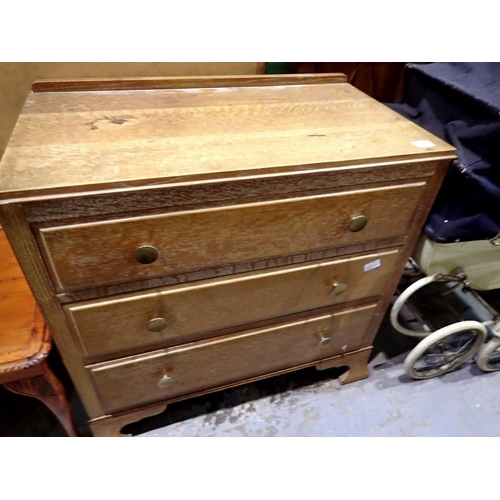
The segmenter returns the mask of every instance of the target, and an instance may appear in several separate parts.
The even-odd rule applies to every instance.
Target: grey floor
[[[341,371],[335,369],[319,372],[314,369],[308,369],[217,393],[173,404],[162,414],[128,426],[124,430],[143,437],[222,436],[500,436],[500,400],[497,389],[500,383],[500,372],[482,373],[472,361],[455,371],[438,378],[422,381],[411,380],[404,375],[403,363],[407,353],[417,343],[412,339],[402,336],[394,332],[386,317],[377,337],[368,379],[342,386],[337,378]],[[54,417],[38,401],[9,393],[0,387],[0,436],[63,436],[64,432]],[[429,321],[450,322],[458,317],[469,317],[458,306],[446,312],[432,296],[423,297],[419,309]],[[72,392],[71,399],[77,426],[82,436],[89,436],[83,411],[76,395]]]

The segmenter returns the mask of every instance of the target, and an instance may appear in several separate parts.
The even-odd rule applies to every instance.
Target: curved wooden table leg
[[[44,360],[41,365],[43,372],[41,375],[5,383],[2,385],[9,391],[22,395],[36,398],[46,405],[57,418],[66,431],[69,436],[74,437],[78,436],[72,417],[67,394],[62,384]]]
[[[107,416],[88,421],[94,436],[97,437],[131,437],[133,434],[123,434],[120,432],[123,427],[129,424],[137,422],[146,418],[152,416],[162,413],[168,406],[164,403],[137,410],[113,416]]]
[[[317,370],[323,370],[335,367],[341,367],[346,366],[348,367],[348,371],[339,377],[341,384],[345,384],[366,378],[369,376],[368,363],[369,358],[372,349],[372,347],[344,355],[338,357],[316,365]]]

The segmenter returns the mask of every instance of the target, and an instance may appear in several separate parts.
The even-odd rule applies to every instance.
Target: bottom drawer
[[[333,356],[361,348],[365,332],[376,308],[376,304],[366,306],[312,318],[220,337],[215,340],[198,342],[89,366],[90,371],[106,412],[110,412],[147,403],[191,394],[241,381],[283,369]]]

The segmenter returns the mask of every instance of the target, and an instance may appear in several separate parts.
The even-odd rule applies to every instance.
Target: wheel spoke
[[[423,356],[416,362],[414,367],[416,371],[424,373],[425,372],[429,372],[433,371],[438,370],[442,367],[445,360],[442,354],[430,353]]]
[[[439,349],[440,352],[431,352],[427,353],[421,358],[423,366],[418,370],[427,369],[432,370],[444,365],[446,366],[452,363],[466,352],[467,352],[470,346],[472,341],[470,341],[461,347],[455,352],[451,351],[450,349],[445,347],[444,343],[436,345],[435,348]]]
[[[448,364],[452,363],[459,358],[468,351],[474,342],[475,338],[471,338],[468,342],[464,344],[455,352],[446,351],[445,358],[448,363]]]
[[[459,365],[462,359],[465,359],[471,350],[474,349],[478,337],[474,330],[451,335],[438,341],[427,349],[414,363],[413,368],[414,372],[422,376],[429,377],[441,374]],[[496,358],[500,363],[500,348]]]

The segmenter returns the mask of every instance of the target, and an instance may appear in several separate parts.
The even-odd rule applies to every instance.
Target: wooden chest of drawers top
[[[134,187],[197,181],[236,176],[240,177],[351,165],[446,156],[454,151],[448,145],[346,83],[343,75],[313,75],[207,78],[126,80],[94,83],[94,91],[86,90],[93,82],[36,82],[25,104],[0,165],[0,200],[36,197],[103,190],[122,190]]]

